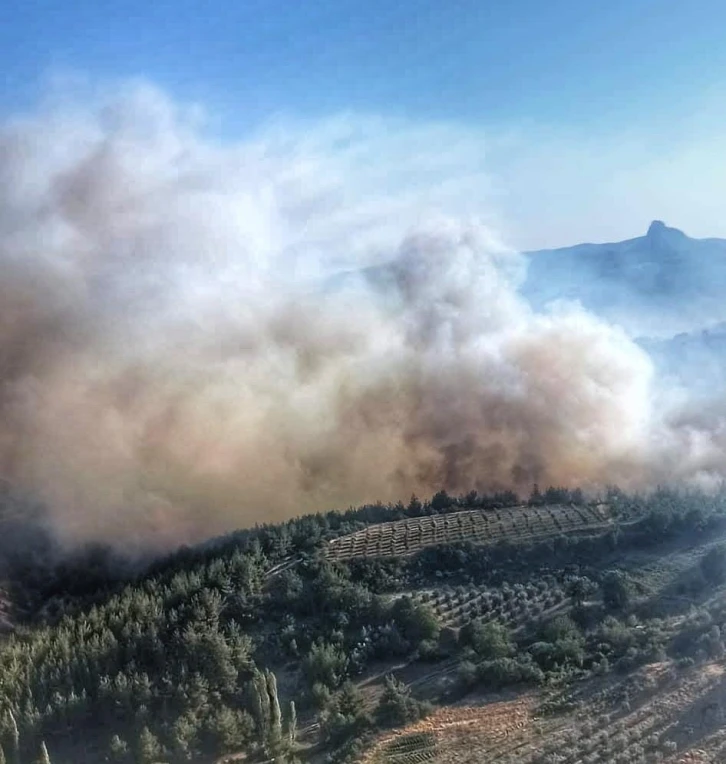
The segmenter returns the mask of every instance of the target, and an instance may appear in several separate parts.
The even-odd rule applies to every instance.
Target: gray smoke
[[[649,358],[625,333],[573,305],[535,313],[519,294],[524,264],[478,220],[446,213],[472,189],[474,173],[460,171],[453,189],[439,186],[443,169],[434,161],[437,136],[409,135],[419,145],[404,172],[372,170],[366,137],[346,128],[298,135],[272,131],[236,145],[216,145],[167,98],[145,86],[86,107],[64,105],[0,128],[0,367],[0,471],[5,479],[47,504],[55,531],[64,543],[97,540],[126,545],[169,546],[262,521],[374,500],[392,500],[439,490],[531,489],[532,483],[597,487],[612,483],[642,488],[666,477],[712,481],[722,475],[723,432],[679,405],[664,407]],[[373,289],[365,279],[328,280],[333,271],[389,261],[390,289]]]

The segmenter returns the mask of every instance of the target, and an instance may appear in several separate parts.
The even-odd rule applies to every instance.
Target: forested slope
[[[631,668],[668,656],[687,655],[702,633],[686,634],[654,611],[619,620],[619,615],[645,596],[645,585],[613,561],[648,550],[704,544],[721,532],[726,520],[726,497],[662,492],[641,499],[613,491],[606,498],[614,519],[610,528],[538,540],[494,539],[491,544],[462,542],[424,547],[412,555],[333,560],[325,552],[331,540],[384,521],[448,515],[466,508],[492,513],[519,500],[512,496],[452,498],[441,492],[429,502],[367,507],[243,531],[155,561],[125,561],[99,547],[56,559],[40,541],[34,558],[20,553],[8,558],[6,576],[14,607],[14,632],[0,639],[0,715],[5,759],[32,762],[44,743],[53,762],[98,762],[211,761],[227,753],[244,752],[259,759],[355,758],[378,728],[404,724],[477,688],[565,686],[584,677],[605,675],[617,664]],[[717,546],[693,586],[723,581],[726,566]],[[529,498],[529,511],[583,496],[555,490]]]

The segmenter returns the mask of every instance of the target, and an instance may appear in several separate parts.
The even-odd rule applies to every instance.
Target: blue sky
[[[542,149],[528,164],[531,169],[559,150],[565,162],[573,161],[595,135],[607,149],[626,131],[658,147],[680,146],[695,129],[689,120],[702,107],[703,97],[726,81],[726,4],[717,0],[699,0],[689,3],[660,0],[610,0],[601,4],[572,0],[485,2],[478,0],[322,0],[170,1],[6,0],[0,6],[0,109],[7,115],[32,104],[52,74],[71,70],[102,80],[144,76],[179,99],[200,101],[219,118],[224,135],[238,135],[280,114],[318,120],[343,111],[403,118],[417,124],[443,121],[498,133],[531,129]],[[550,245],[580,235],[579,229],[548,231],[521,212],[511,223],[535,232],[520,243]],[[532,185],[518,160],[520,176],[509,181],[507,160],[493,156],[492,166],[512,194]]]
[[[201,98],[214,108],[226,110],[226,119],[258,121],[280,110],[316,115],[343,109],[400,113],[411,117],[504,120],[524,118],[595,123],[639,116],[652,107],[672,114],[682,100],[726,74],[725,5],[719,1],[686,3],[663,0],[610,0],[606,4],[573,0],[486,2],[479,0],[307,0],[212,0],[106,1],[6,0],[0,11],[0,69],[3,78],[2,99],[6,107],[25,100],[51,68],[71,69],[108,77],[143,75],[183,97]]]

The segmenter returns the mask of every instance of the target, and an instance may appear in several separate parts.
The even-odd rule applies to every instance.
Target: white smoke
[[[46,503],[59,538],[162,546],[196,539],[252,523],[378,499],[392,500],[439,490],[529,489],[533,483],[595,487],[615,482],[643,487],[662,477],[662,465],[678,464],[683,478],[720,472],[710,425],[666,425],[655,403],[651,361],[623,332],[570,305],[536,315],[518,294],[523,261],[493,236],[489,221],[473,213],[488,191],[477,140],[443,127],[421,128],[348,118],[299,129],[279,126],[234,145],[214,144],[191,117],[154,88],[136,85],[108,99],[53,108],[0,128],[0,367],[2,371],[0,470],[6,478]],[[330,273],[385,262],[389,288],[377,291],[361,275],[330,286]]]

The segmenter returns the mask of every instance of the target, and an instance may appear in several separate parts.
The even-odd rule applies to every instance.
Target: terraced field
[[[359,557],[383,557],[411,555],[428,546],[467,541],[482,544],[494,543],[502,540],[521,541],[589,530],[606,529],[614,524],[614,519],[605,504],[593,506],[553,505],[531,507],[523,506],[492,510],[466,510],[445,514],[428,516],[372,525],[360,531],[332,540],[327,547],[327,557],[343,560]]]

